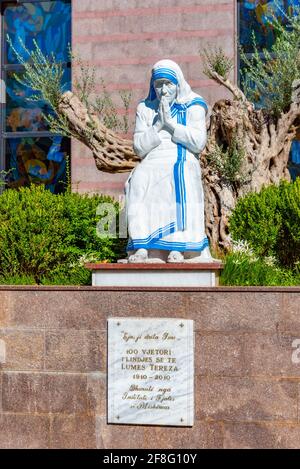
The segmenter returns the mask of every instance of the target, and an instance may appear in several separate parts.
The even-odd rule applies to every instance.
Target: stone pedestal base
[[[218,286],[219,275],[222,268],[222,263],[215,263],[191,264],[184,263],[172,264],[100,264],[86,264],[86,267],[92,271],[92,286],[109,287],[168,287],[172,288],[181,287],[211,287]]]

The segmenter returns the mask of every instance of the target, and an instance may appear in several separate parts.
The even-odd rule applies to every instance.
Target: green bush
[[[261,255],[273,255],[275,246],[277,242],[278,236],[282,223],[282,218],[279,209],[279,193],[278,188],[274,186],[262,189],[260,193],[251,193],[238,200],[237,204],[229,220],[229,228],[232,238],[236,240],[246,240],[256,252]]]
[[[293,265],[300,260],[300,178],[297,178],[295,182],[291,184],[284,182],[281,184],[280,189],[279,210],[282,217],[282,226],[279,235],[278,243],[276,247],[278,257],[283,265]]]
[[[63,266],[59,267],[53,271],[49,274],[45,276],[40,279],[40,284],[45,285],[91,285],[92,275],[90,271],[82,266],[79,265],[70,269],[68,266]]]
[[[260,256],[275,256],[283,266],[293,267],[300,259],[300,180],[299,178],[293,183],[283,182],[278,186],[271,186],[264,188],[258,193],[251,193],[238,200],[236,207],[231,216],[229,222],[229,228],[231,236],[235,240],[243,240],[247,241],[252,249]]]
[[[234,252],[227,255],[224,262],[224,268],[221,274],[220,281],[220,285],[241,286],[291,286],[300,285],[300,274],[295,271],[282,268],[275,264],[269,262],[269,258],[257,258],[247,254],[239,252]]]
[[[33,185],[19,190],[7,189],[0,197],[0,274],[1,282],[14,277],[34,279],[35,283],[52,284],[56,282],[68,284],[82,284],[90,283],[90,273],[84,268],[82,258],[87,262],[91,259],[113,261],[119,256],[125,242],[109,237],[98,237],[96,231],[97,225],[104,215],[97,215],[97,207],[102,203],[113,203],[117,211],[119,207],[111,198],[97,195],[91,196],[68,192],[64,194],[54,195],[43,186]]]
[[[33,276],[23,275],[19,276],[13,275],[15,276],[0,276],[0,285],[34,285],[37,283],[36,282]]]

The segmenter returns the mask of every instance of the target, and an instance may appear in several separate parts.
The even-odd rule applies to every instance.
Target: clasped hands
[[[175,125],[172,121],[171,113],[169,103],[166,98],[162,95],[160,102],[158,110],[158,118],[154,126],[157,132],[165,128],[169,130],[173,133],[175,129]]]

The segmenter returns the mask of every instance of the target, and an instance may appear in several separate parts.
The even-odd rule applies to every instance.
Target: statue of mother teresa
[[[204,199],[199,160],[199,155],[206,145],[206,115],[208,108],[203,98],[192,91],[190,85],[186,82],[179,66],[171,60],[161,60],[153,66],[148,97],[140,103],[137,108],[133,145],[136,153],[141,157],[142,161],[131,173],[125,185],[126,206],[129,240],[127,248],[129,263],[160,262],[176,263],[181,262],[208,262],[213,260],[210,253],[208,240],[205,233],[204,214]]]

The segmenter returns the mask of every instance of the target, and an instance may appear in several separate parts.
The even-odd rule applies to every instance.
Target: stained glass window
[[[20,38],[28,50],[33,49],[33,40],[34,38],[45,55],[49,55],[53,52],[58,60],[64,62],[68,62],[68,45],[70,42],[71,20],[70,9],[70,2],[58,1],[47,1],[43,2],[31,2],[18,5],[7,6],[4,11],[4,32],[9,34],[15,49],[25,56],[25,55],[20,43]],[[7,63],[18,63],[15,55],[8,45],[6,49],[5,59]]]
[[[240,42],[243,46],[245,51],[249,53],[253,52],[252,37],[252,31],[254,32],[257,44],[260,49],[265,48],[270,48],[274,42],[276,33],[273,28],[268,22],[268,19],[271,19],[273,13],[283,23],[285,19],[283,14],[284,8],[284,1],[282,0],[271,1],[261,0],[251,0],[243,1],[240,1]]]
[[[300,0],[238,0],[239,23],[238,33],[240,43],[243,47],[245,52],[250,56],[254,52],[253,47],[252,35],[254,31],[255,40],[259,50],[265,48],[270,49],[276,38],[276,31],[267,20],[272,18],[273,13],[282,24],[286,24],[287,22],[284,12],[295,13],[295,7],[300,7]],[[290,160],[290,171],[292,178],[300,176],[300,134],[292,145]],[[240,71],[243,67],[243,63],[240,63]]]
[[[43,114],[47,114],[51,111],[44,101],[31,101],[27,99],[35,92],[23,86],[14,78],[15,74],[22,76],[23,71],[10,45],[3,39],[1,59],[1,77],[6,85],[6,104],[2,106],[1,121],[1,169],[10,170],[8,183],[8,187],[18,187],[33,182],[44,185],[54,193],[61,192],[64,188],[64,182],[66,178],[66,160],[70,154],[70,140],[57,135],[51,134],[47,123],[43,118]],[[21,45],[20,38],[28,51],[34,49],[34,39],[44,54],[48,57],[53,53],[57,61],[63,62],[64,67],[63,90],[71,89],[71,70],[69,60],[69,45],[71,41],[71,0],[36,1],[20,2],[12,1],[2,2],[1,10],[2,18],[2,39],[8,34],[12,41],[13,47],[26,59],[26,53]]]
[[[7,167],[11,168],[8,181],[9,187],[16,188],[26,185],[30,183],[43,184],[53,192],[60,192],[64,190],[65,182],[65,178],[66,160],[65,156],[68,151],[68,139],[59,136],[36,138],[23,136],[23,138],[11,138],[7,139],[6,150],[6,157]]]

